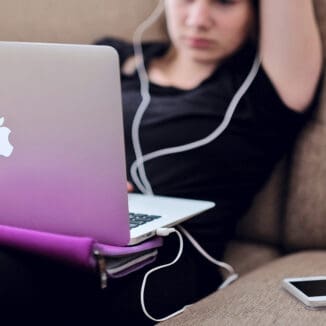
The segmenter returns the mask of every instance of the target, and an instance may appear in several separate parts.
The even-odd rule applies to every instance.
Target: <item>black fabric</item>
[[[185,223],[186,227],[212,255],[217,255],[221,247],[233,234],[236,223],[249,206],[254,195],[261,187],[271,172],[274,165],[290,147],[298,131],[307,118],[308,109],[305,114],[293,111],[282,102],[264,71],[261,67],[257,76],[247,92],[240,102],[228,127],[221,136],[211,143],[203,147],[186,152],[160,157],[145,163],[146,172],[155,194],[210,200],[216,203],[215,208]],[[186,144],[203,138],[216,129],[224,117],[228,105],[248,74],[255,58],[255,48],[247,43],[232,57],[220,65],[212,75],[195,88],[187,91],[173,87],[163,87],[150,82],[151,102],[143,117],[140,129],[140,138],[144,155],[156,150]],[[135,159],[131,138],[131,127],[134,115],[141,101],[139,80],[136,72],[131,75],[122,75],[123,102],[128,176],[130,181],[129,167]],[[110,45],[116,48],[120,56],[121,66],[133,53],[132,45],[123,41],[107,38],[96,42],[100,45]],[[146,67],[152,59],[163,55],[168,49],[168,43],[145,43],[143,48]]]
[[[100,323],[105,323],[109,325],[130,325],[131,321],[135,325],[151,325],[156,324],[144,315],[140,303],[140,290],[145,272],[155,266],[151,265],[120,279],[109,280],[107,289],[101,291],[99,275],[95,273],[73,268],[38,256],[28,255],[24,253],[4,248],[0,251],[0,301],[2,321],[8,320],[8,325],[32,324],[37,325],[78,325]],[[183,255],[176,264],[168,268],[153,273],[148,279],[145,291],[145,301],[148,312],[156,318],[162,318],[207,295],[216,290],[222,279],[217,268],[215,268],[186,242]],[[167,238],[155,265],[162,265],[170,262],[175,258],[179,245],[177,236]]]

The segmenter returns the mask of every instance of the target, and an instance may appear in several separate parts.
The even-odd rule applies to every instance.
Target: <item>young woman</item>
[[[261,187],[284,152],[289,149],[296,135],[315,106],[322,65],[321,43],[315,20],[312,0],[281,0],[202,0],[165,0],[165,12],[170,43],[147,43],[143,45],[145,62],[150,82],[151,101],[143,117],[140,128],[140,139],[143,153],[190,143],[206,137],[222,122],[228,105],[248,74],[258,51],[261,62],[256,78],[238,105],[227,129],[216,139],[204,146],[185,152],[163,156],[145,163],[146,174],[155,194],[211,200],[217,203],[215,208],[185,223],[184,227],[216,259],[222,258],[226,243],[232,236],[237,222],[249,206],[253,197]],[[0,298],[5,298],[9,306],[14,303],[16,308],[23,300],[32,316],[38,310],[57,311],[61,316],[64,309],[74,321],[88,317],[114,323],[126,324],[131,321],[138,326],[152,323],[142,312],[140,304],[140,287],[144,274],[151,266],[119,280],[112,281],[107,290],[100,291],[97,276],[84,274],[20,253],[3,250],[0,257]],[[154,273],[148,281],[145,296],[148,311],[158,319],[191,303],[216,290],[222,279],[217,268],[204,258],[186,240],[184,252],[179,262],[172,267]],[[98,44],[114,46],[120,54],[127,162],[129,168],[134,161],[135,157],[131,134],[132,122],[140,101],[139,80],[135,70],[137,62],[131,44],[112,39],[103,39]],[[178,240],[171,235],[160,250],[155,266],[171,261],[178,251]],[[139,191],[129,175],[129,190]]]

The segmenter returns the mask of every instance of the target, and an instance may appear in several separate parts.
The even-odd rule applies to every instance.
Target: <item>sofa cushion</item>
[[[289,194],[284,233],[285,246],[287,250],[307,248],[326,248],[326,83],[324,82],[322,95],[319,109],[314,118],[304,131],[297,145],[293,161],[291,180],[289,187]],[[326,0],[319,0],[314,2],[317,6],[317,14],[324,44],[324,54],[326,59]]]
[[[156,1],[150,0],[134,1],[136,0],[73,0],[57,1],[49,0],[35,0],[31,1],[21,0],[2,0],[0,14],[0,40],[29,41],[75,43],[84,43],[88,44],[101,37],[108,35],[113,36],[117,36],[130,39],[136,26],[144,20],[155,7]],[[163,33],[159,23],[147,34],[147,38],[161,38]]]
[[[321,115],[318,122],[313,122],[305,132],[304,137],[299,146],[295,156],[294,168],[292,174],[292,179],[290,185],[290,192],[285,223],[284,238],[284,245],[287,250],[306,248],[326,248],[326,150],[326,120],[322,120]],[[323,103],[326,104],[325,97]]]
[[[286,189],[286,183],[283,181],[287,179],[287,162],[286,158],[281,162],[279,163],[272,174],[271,178],[266,183],[266,184],[256,196],[247,214],[241,219],[237,229],[237,237],[242,240],[257,241],[267,244],[278,245],[281,243],[281,218],[283,214],[284,206],[286,198],[283,196]]]
[[[225,256],[224,260],[232,266],[238,274],[242,276],[246,273],[259,267],[279,257],[280,255],[275,246],[265,245],[259,243],[239,241],[232,241],[226,248]]]
[[[304,131],[298,141],[294,151],[294,158],[290,158],[293,164],[289,171],[285,162],[276,169],[271,178],[261,192],[257,195],[251,208],[240,224],[238,230],[238,236],[245,239],[256,240],[277,245],[282,244],[289,250],[300,248],[326,248],[326,242],[326,115],[326,86],[324,84],[323,95],[317,115]],[[326,54],[326,0],[314,0],[319,25],[324,43],[324,54]],[[289,176],[291,181],[288,189]]]
[[[304,252],[297,254],[286,256],[264,266],[246,275],[228,287],[215,293],[191,306],[182,314],[161,324],[165,326],[171,325],[175,326],[198,325],[208,326],[225,325],[231,326],[246,325],[250,326],[255,325],[291,325],[302,326],[311,325],[320,326],[325,325],[326,315],[326,311],[317,311],[307,310],[302,303],[297,300],[281,288],[281,282],[284,277],[297,277],[315,275],[326,274],[326,252]]]

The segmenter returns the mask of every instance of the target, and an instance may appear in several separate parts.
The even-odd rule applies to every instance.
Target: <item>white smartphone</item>
[[[304,303],[307,307],[316,308],[326,307],[326,276],[310,276],[312,277],[288,278],[283,279],[282,284],[283,287],[298,299]]]

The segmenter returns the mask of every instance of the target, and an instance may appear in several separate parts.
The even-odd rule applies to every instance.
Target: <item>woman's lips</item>
[[[191,47],[201,49],[210,48],[212,44],[212,41],[208,39],[203,38],[191,37],[187,37],[185,40],[187,44]]]

